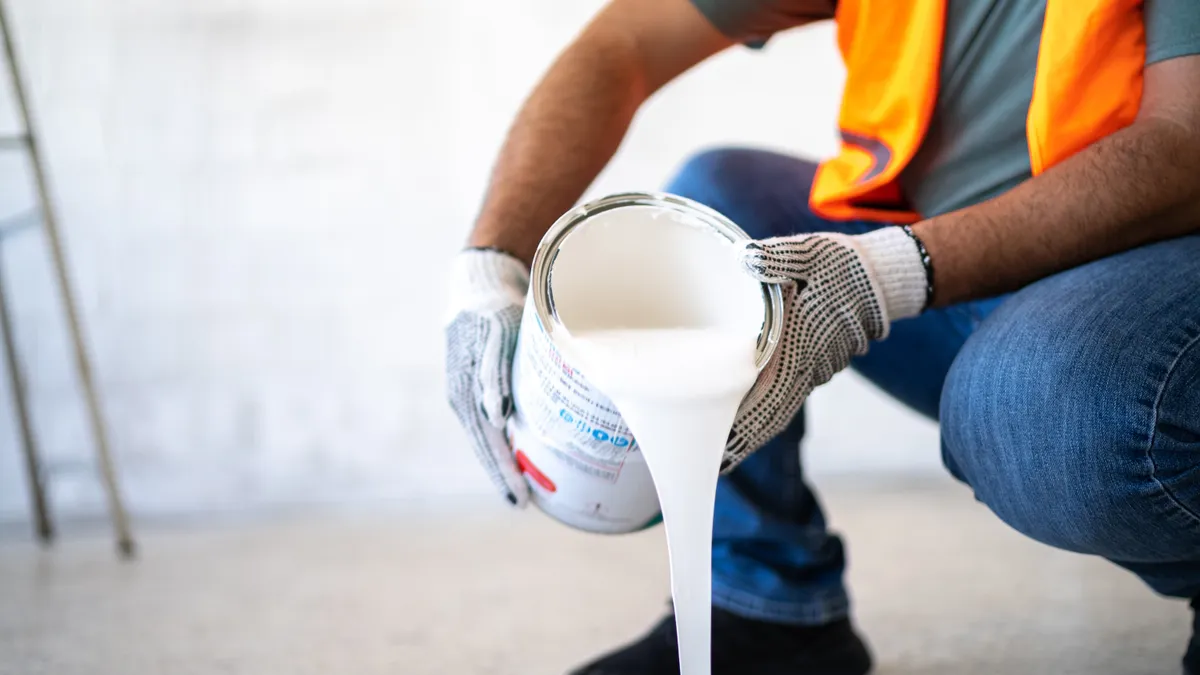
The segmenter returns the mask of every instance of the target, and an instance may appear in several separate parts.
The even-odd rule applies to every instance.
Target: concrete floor
[[[616,539],[575,534],[534,513],[517,514],[480,506],[435,515],[358,513],[219,524],[142,524],[142,558],[135,564],[116,563],[101,532],[73,536],[53,551],[40,551],[16,533],[0,541],[0,673],[26,675],[272,674],[371,675],[476,674],[557,675],[591,654],[635,635],[657,618],[667,593],[664,545],[660,530]],[[835,527],[848,536],[858,617],[877,655],[879,674],[1176,674],[1190,623],[1184,604],[1156,598],[1134,578],[1102,561],[1053,551],[1008,531],[962,489],[947,483],[907,484],[862,481],[833,482],[824,489]]]

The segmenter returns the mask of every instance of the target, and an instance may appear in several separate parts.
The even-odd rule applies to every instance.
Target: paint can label
[[[541,325],[531,297],[526,303],[513,369],[513,388],[516,411],[507,428],[517,460],[530,486],[534,503],[547,514],[571,526],[591,532],[618,533],[637,531],[658,521],[660,510],[649,470],[636,443],[613,403],[561,356]]]

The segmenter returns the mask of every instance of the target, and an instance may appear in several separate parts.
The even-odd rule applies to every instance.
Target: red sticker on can
[[[554,483],[534,465],[524,452],[518,449],[515,453],[515,457],[518,465],[522,472],[530,476],[532,480],[544,489],[552,493],[556,492],[556,487]]]

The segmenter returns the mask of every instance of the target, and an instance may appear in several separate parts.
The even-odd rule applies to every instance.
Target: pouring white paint
[[[607,214],[574,236],[560,252],[551,283],[560,320],[571,334],[561,345],[587,376],[614,402],[633,433],[654,478],[666,528],[682,675],[709,675],[711,671],[711,551],[714,502],[720,462],[739,403],[756,380],[756,343],[762,327],[762,289],[738,269],[728,243],[676,217],[626,209]]]

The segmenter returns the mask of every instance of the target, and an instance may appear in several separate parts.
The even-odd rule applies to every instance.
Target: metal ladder
[[[24,151],[29,157],[38,204],[33,211],[0,223],[0,246],[5,238],[38,223],[44,228],[49,245],[60,299],[63,305],[74,350],[76,372],[83,392],[101,480],[104,487],[118,553],[124,559],[131,559],[135,553],[135,546],[109,447],[107,431],[94,381],[92,365],[86,348],[75,295],[69,276],[55,212],[49,194],[46,174],[36,131],[32,121],[21,66],[16,51],[5,1],[0,0],[0,32],[19,117],[24,131],[14,136],[0,138],[0,151]],[[49,545],[56,536],[46,494],[46,479],[30,414],[26,385],[16,347],[11,311],[0,257],[0,332],[25,459],[33,511],[36,536],[43,545]]]

